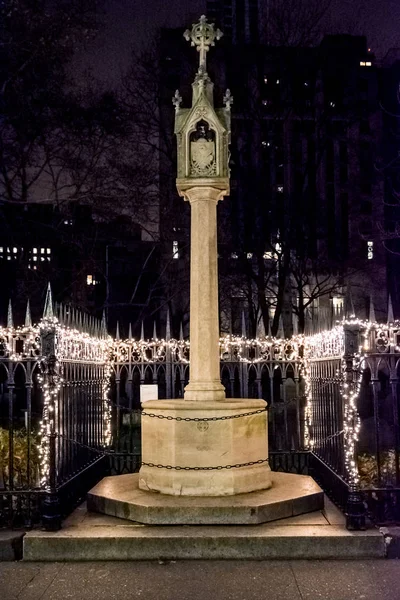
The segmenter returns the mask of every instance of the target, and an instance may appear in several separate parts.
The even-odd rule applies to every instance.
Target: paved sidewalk
[[[244,600],[400,600],[400,560],[383,560],[363,561],[292,561],[288,562],[248,561],[182,561],[162,563],[145,561],[141,562],[34,563],[0,563],[0,600],[62,600],[66,599],[85,600]]]

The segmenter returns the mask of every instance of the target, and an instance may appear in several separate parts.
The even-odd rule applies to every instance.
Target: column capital
[[[191,203],[199,201],[214,201],[216,203],[229,193],[229,180],[215,180],[209,179],[195,182],[185,179],[181,180],[177,180],[177,189],[180,196]]]

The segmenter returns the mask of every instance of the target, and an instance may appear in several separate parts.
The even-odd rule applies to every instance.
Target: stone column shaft
[[[185,196],[191,205],[191,251],[190,284],[190,380],[184,395],[185,400],[202,401],[220,401],[225,399],[225,391],[220,380],[218,286],[217,249],[217,230],[216,207],[218,201],[224,193],[219,189],[208,187],[195,187],[185,191]]]

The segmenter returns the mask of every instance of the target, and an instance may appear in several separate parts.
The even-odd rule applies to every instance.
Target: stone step
[[[214,526],[153,526],[138,524],[104,515],[88,513],[83,505],[65,524],[62,530],[55,533],[32,531],[24,536],[24,561],[83,561],[106,560],[171,560],[196,559],[338,559],[384,558],[385,554],[385,543],[383,535],[375,528],[362,532],[350,532],[345,529],[342,515],[328,501],[324,510],[265,524],[245,526],[226,525]]]

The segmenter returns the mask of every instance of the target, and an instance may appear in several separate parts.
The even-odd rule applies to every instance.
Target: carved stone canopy
[[[193,25],[192,30],[184,32],[186,39],[200,51],[200,64],[192,86],[193,91],[191,108],[181,108],[182,99],[177,89],[173,101],[175,108],[175,133],[177,137],[178,160],[177,171],[177,180],[178,192],[185,182],[204,181],[204,186],[210,179],[219,180],[218,187],[223,186],[229,190],[229,171],[230,111],[232,100],[231,94],[228,89],[223,99],[224,107],[214,109],[213,85],[206,71],[205,57],[209,49],[222,34],[219,30],[215,31],[212,24],[208,24],[205,17],[201,17],[199,23]]]

